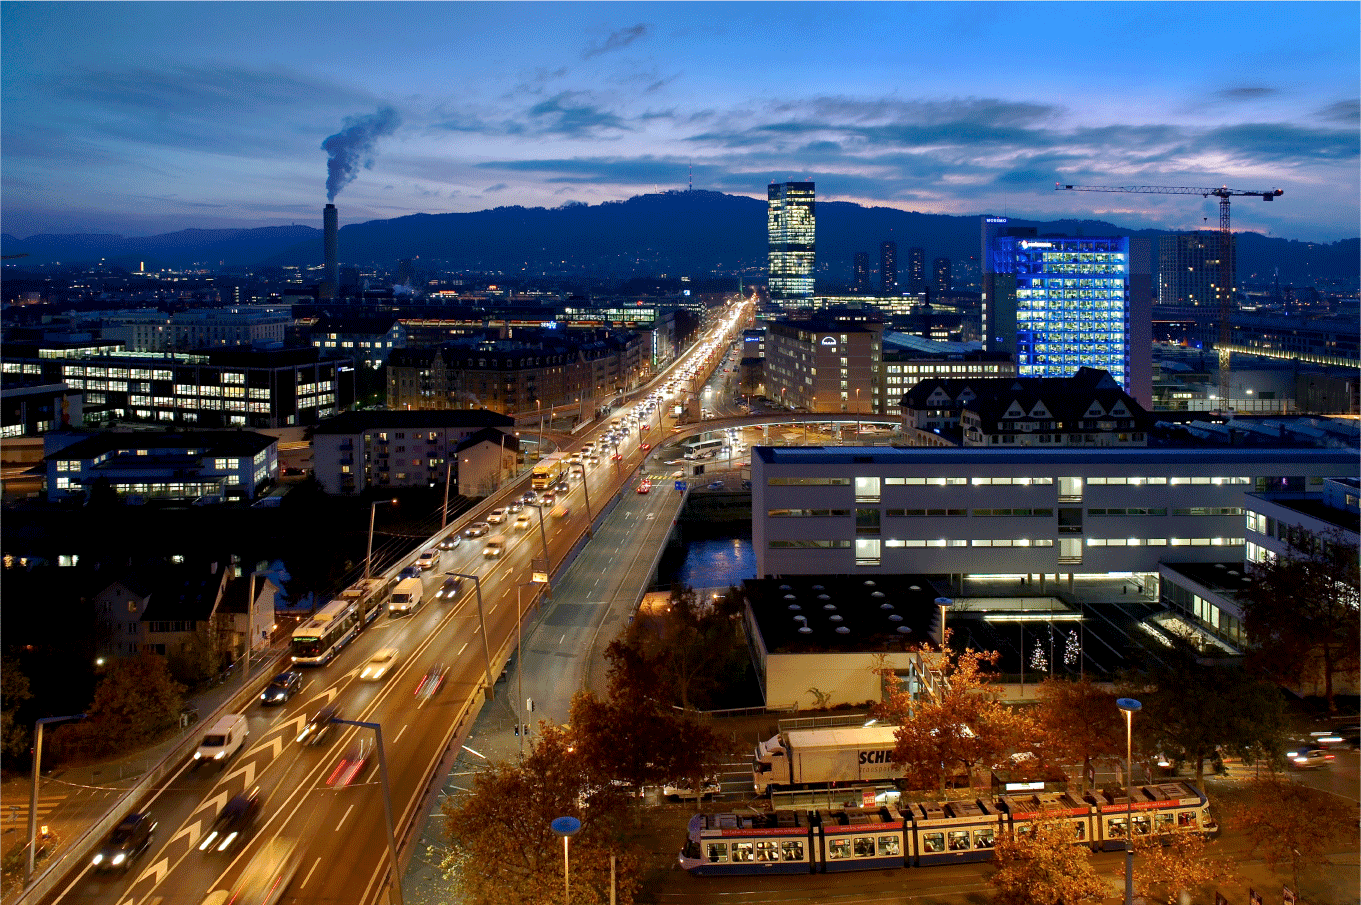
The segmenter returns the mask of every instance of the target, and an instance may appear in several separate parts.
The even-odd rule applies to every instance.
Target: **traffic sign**
[[[682,492],[686,490],[687,482],[683,480],[675,480],[675,489]]]

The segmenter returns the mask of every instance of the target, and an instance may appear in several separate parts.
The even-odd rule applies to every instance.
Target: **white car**
[[[512,526],[518,530],[526,530],[530,528],[532,524],[532,520],[527,512],[523,512],[517,516]]]
[[[360,675],[361,679],[372,681],[380,680],[395,667],[399,656],[399,651],[393,647],[387,647],[379,650],[374,654],[362,669]]]
[[[486,521],[490,524],[500,524],[506,521],[508,511],[504,508],[499,508],[494,510],[486,517]]]

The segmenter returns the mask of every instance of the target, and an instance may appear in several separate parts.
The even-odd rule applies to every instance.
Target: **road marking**
[[[304,878],[300,886],[306,886],[322,859],[318,857]]]
[[[560,639],[559,645],[562,645],[565,641],[565,634],[564,632]]]
[[[337,825],[334,831],[339,831],[351,812],[354,808],[354,804],[351,804]]]
[[[394,746],[408,727],[405,723],[401,730],[397,734],[393,740]]]
[[[465,643],[460,649],[456,657],[461,656],[464,651],[468,647],[468,642]]]

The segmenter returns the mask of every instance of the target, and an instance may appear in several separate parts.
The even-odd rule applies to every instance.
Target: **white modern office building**
[[[753,448],[753,536],[758,578],[805,574],[948,574],[952,580],[999,575],[1071,580],[1075,577],[1142,576],[1155,581],[1160,562],[1220,562],[1245,558],[1245,495],[1289,485],[1320,492],[1326,479],[1357,476],[1361,466],[1356,449],[1281,448],[1091,449],[966,449],[855,447]]]

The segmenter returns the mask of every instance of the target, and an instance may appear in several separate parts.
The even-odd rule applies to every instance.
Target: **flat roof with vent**
[[[875,575],[871,577],[844,575],[804,575],[765,579],[750,579],[743,582],[743,594],[769,653],[832,651],[902,650],[904,646],[934,640],[933,632],[940,616],[935,601],[941,595],[927,577],[919,575]]]

